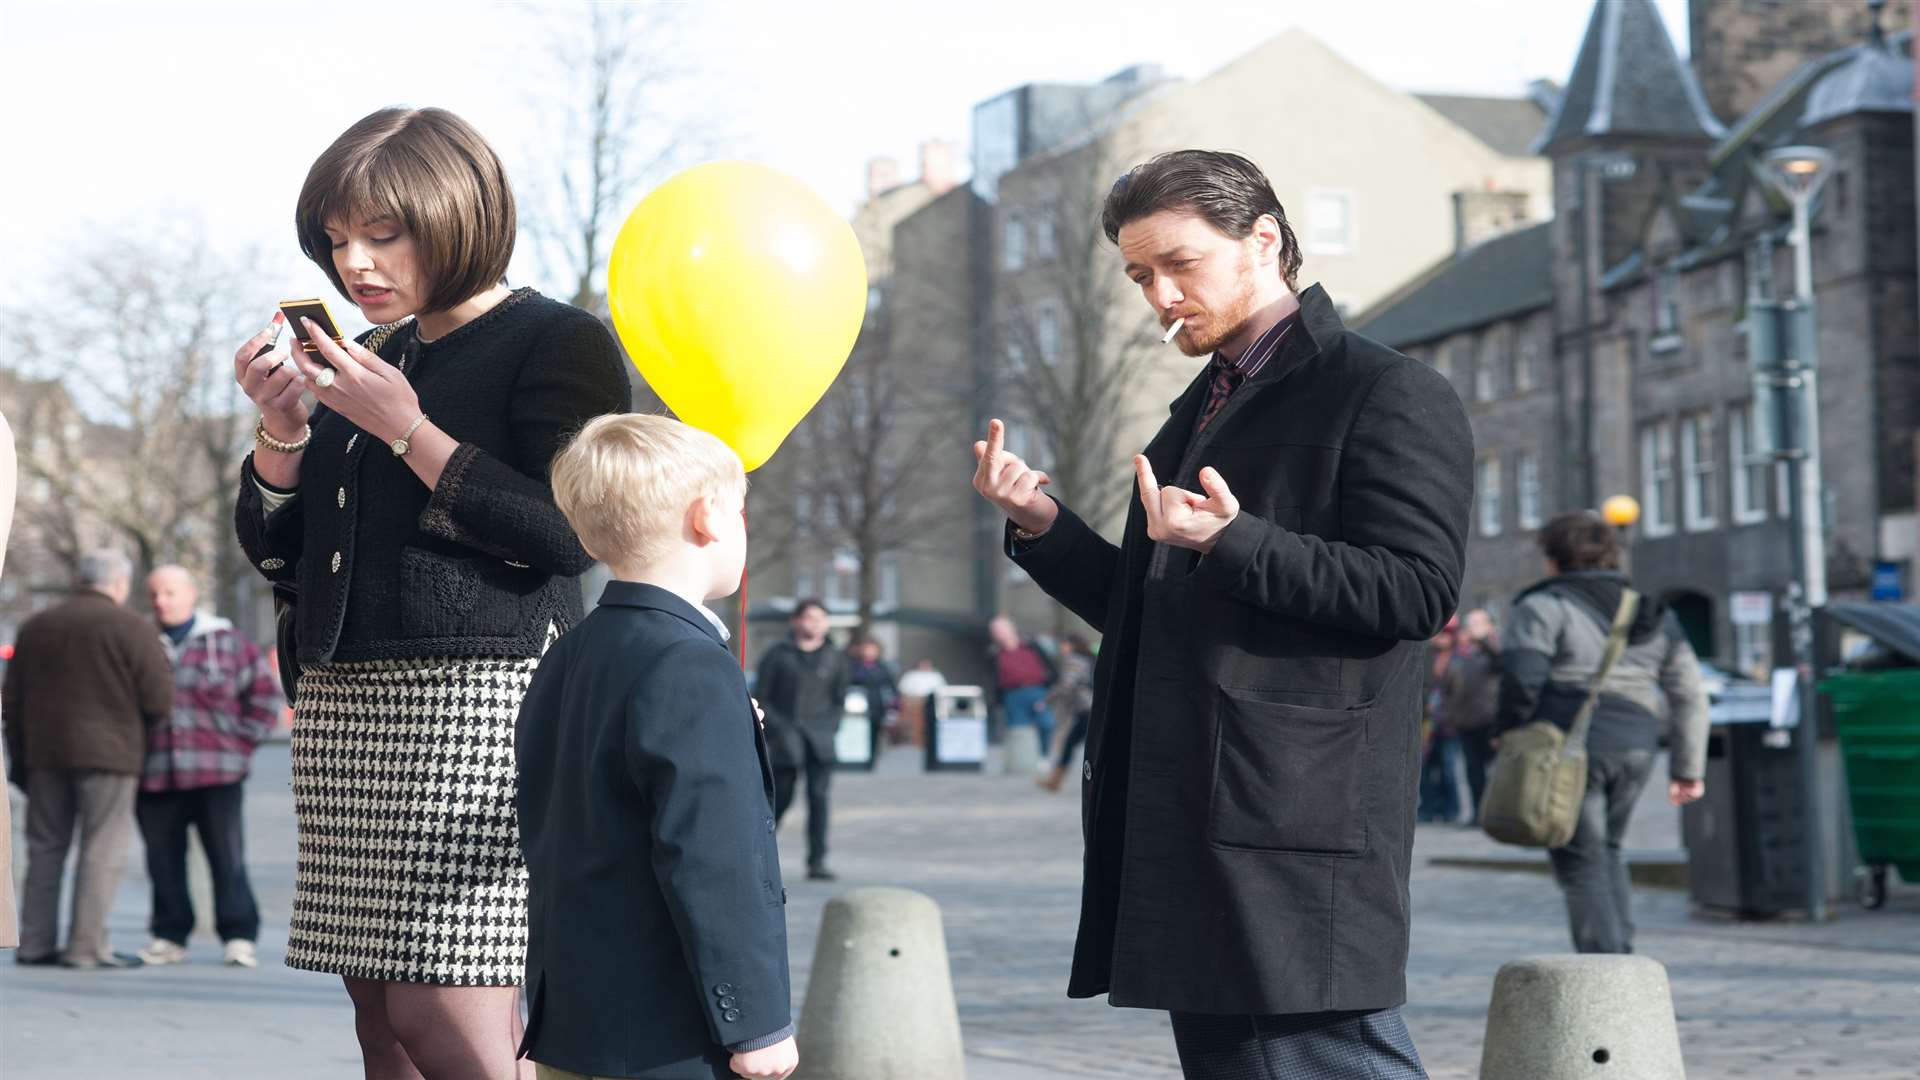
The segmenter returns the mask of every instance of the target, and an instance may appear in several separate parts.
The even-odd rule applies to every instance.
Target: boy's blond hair
[[[589,422],[552,461],[551,480],[555,502],[575,530],[583,546],[604,562],[623,565],[649,565],[660,560],[681,539],[680,526],[690,505],[705,495],[744,494],[748,482],[737,454],[716,436],[665,416],[627,413],[603,415]]]

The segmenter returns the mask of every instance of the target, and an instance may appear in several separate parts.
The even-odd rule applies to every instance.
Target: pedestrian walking
[[[1058,678],[1057,666],[1037,641],[1022,635],[1012,618],[1002,615],[991,620],[988,629],[995,670],[995,697],[1002,710],[1006,730],[1029,726],[1036,730],[1040,754],[1046,755],[1052,739],[1054,715],[1047,703],[1048,692]]]
[[[139,956],[112,950],[105,926],[135,827],[134,803],[150,728],[170,715],[174,693],[171,667],[149,621],[124,607],[131,590],[132,563],[117,551],[97,551],[79,559],[78,587],[71,598],[28,619],[17,634],[15,654],[6,669],[0,714],[5,716],[7,755],[14,769],[24,771],[27,806],[28,867],[20,908],[18,963],[88,969],[141,967]],[[62,881],[77,831],[78,853],[66,946],[57,942]]]
[[[1709,704],[1694,653],[1673,613],[1656,599],[1643,597],[1627,635],[1626,647],[1601,684],[1587,741],[1588,779],[1572,841],[1549,852],[1556,880],[1564,892],[1574,948],[1583,953],[1632,953],[1631,883],[1621,851],[1634,806],[1652,771],[1664,727],[1671,739],[1668,798],[1679,806],[1703,796]],[[1522,593],[1515,603],[1500,655],[1501,676],[1494,735],[1543,719],[1569,729],[1602,665],[1611,628],[1630,582],[1621,568],[1621,544],[1615,528],[1591,510],[1554,517],[1538,534],[1548,577]]]
[[[298,666],[291,758],[299,851],[286,963],[342,977],[355,1009],[355,1028],[369,1076],[504,1076],[513,1073],[526,943],[526,877],[515,822],[512,722],[546,645],[583,617],[578,576],[594,564],[551,499],[550,458],[589,418],[631,408],[630,373],[607,327],[593,314],[504,282],[516,235],[515,202],[499,157],[470,125],[442,109],[383,109],[353,124],[312,165],[294,208],[300,248],[377,329],[358,341],[335,342],[308,325],[314,348],[269,348],[271,328],[245,343],[235,355],[235,376],[261,413],[239,486],[235,520],[246,557],[278,588],[298,591],[281,656]]]
[[[851,676],[847,656],[828,642],[829,616],[822,601],[808,597],[797,604],[790,622],[791,638],[770,646],[759,662],[754,688],[758,702],[765,712],[766,731],[775,784],[775,815],[781,821],[793,802],[801,772],[805,773],[807,804],[807,873],[809,880],[831,881],[836,878],[827,865],[830,790],[836,761],[834,740],[844,713]]]
[[[1108,996],[1112,1005],[1169,1010],[1183,1069],[1189,1078],[1271,1075],[1425,1077],[1402,1017],[1410,919],[1409,882],[1426,644],[1457,607],[1474,456],[1468,419],[1444,376],[1348,329],[1323,288],[1298,289],[1299,245],[1265,174],[1240,155],[1190,150],[1165,154],[1126,173],[1109,191],[1102,222],[1130,277],[1183,355],[1211,358],[1134,464],[1137,493],[1117,546],[1045,493],[1047,477],[1004,449],[1005,426],[995,419],[976,449],[975,487],[1007,516],[1007,553],[1036,583],[1102,634],[1083,777],[1086,856],[1080,927],[1068,994]]]
[[[256,746],[274,730],[284,700],[275,674],[257,646],[235,631],[229,620],[196,609],[200,594],[191,572],[171,564],[154,570],[147,579],[148,595],[174,675],[174,701],[167,719],[151,729],[136,807],[152,892],[151,941],[139,954],[148,965],[184,962],[196,918],[188,885],[188,832],[196,833],[209,864],[216,931],[223,944],[223,960],[230,966],[256,968],[260,914],[246,871],[243,820],[243,787]]]
[[[870,636],[864,636],[856,640],[849,652],[850,686],[863,695],[866,703],[871,745],[871,760],[877,759],[883,733],[893,728],[899,700],[898,674],[884,656],[883,648],[878,640]]]
[[[1036,781],[1043,789],[1059,792],[1074,754],[1085,739],[1093,700],[1093,681],[1094,663],[1090,646],[1083,635],[1067,634],[1061,638],[1058,681],[1048,690],[1047,705],[1052,714],[1068,721],[1057,726],[1053,744],[1048,749],[1048,757],[1052,764],[1050,770]]]
[[[1430,642],[1427,689],[1424,695],[1425,712],[1423,753],[1419,789],[1417,820],[1424,823],[1456,823],[1460,818],[1459,792],[1456,774],[1460,746],[1440,707],[1440,689],[1455,652],[1459,624],[1456,616]]]
[[[1492,616],[1485,609],[1473,609],[1462,618],[1455,651],[1442,677],[1437,710],[1458,738],[1469,791],[1468,824],[1477,825],[1486,787],[1487,772],[1495,755],[1493,731],[1500,677],[1498,639]]]

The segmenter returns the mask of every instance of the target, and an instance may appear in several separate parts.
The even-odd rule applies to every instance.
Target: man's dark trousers
[[[1183,1074],[1188,1080],[1327,1080],[1350,1077],[1372,1080],[1428,1080],[1398,1007],[1370,1012],[1325,1012],[1263,1016],[1246,1016],[1172,1013],[1172,1023]]]
[[[217,932],[222,941],[256,940],[261,920],[245,869],[242,818],[242,783],[170,792],[141,792],[135,809],[146,847],[147,866],[153,889],[152,936],[179,944],[187,942],[196,921],[187,883],[188,827],[198,831],[211,871]]]
[[[834,770],[834,760],[821,754],[811,737],[798,740],[803,745],[807,795],[807,864],[810,869],[823,868],[826,859],[830,788]],[[774,769],[776,822],[782,820],[793,802],[800,769],[791,765]]]

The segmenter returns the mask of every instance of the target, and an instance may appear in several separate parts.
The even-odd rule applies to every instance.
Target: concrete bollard
[[[1043,749],[1040,745],[1038,727],[1024,724],[1007,728],[1004,734],[1003,744],[1004,754],[1003,765],[1007,775],[1031,777],[1037,773]]]
[[[1489,1011],[1480,1074],[1481,1080],[1682,1080],[1685,1075],[1666,971],[1657,961],[1633,955],[1552,955],[1520,958],[1504,965],[1497,975]]]
[[[857,888],[826,903],[798,1033],[800,1066],[793,1080],[963,1080],[965,1073],[961,1037],[940,910],[928,896],[900,888]]]

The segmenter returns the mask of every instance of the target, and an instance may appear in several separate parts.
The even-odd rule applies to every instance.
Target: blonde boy
[[[520,1053],[536,1061],[541,1077],[784,1078],[797,1066],[790,1001],[784,907],[765,743],[724,627],[703,603],[737,591],[745,561],[744,472],[734,452],[708,433],[663,417],[618,413],[592,420],[554,460],[554,496],[588,552],[615,572],[597,608],[548,651],[524,700],[516,730],[520,838],[529,871],[528,1029]]]

